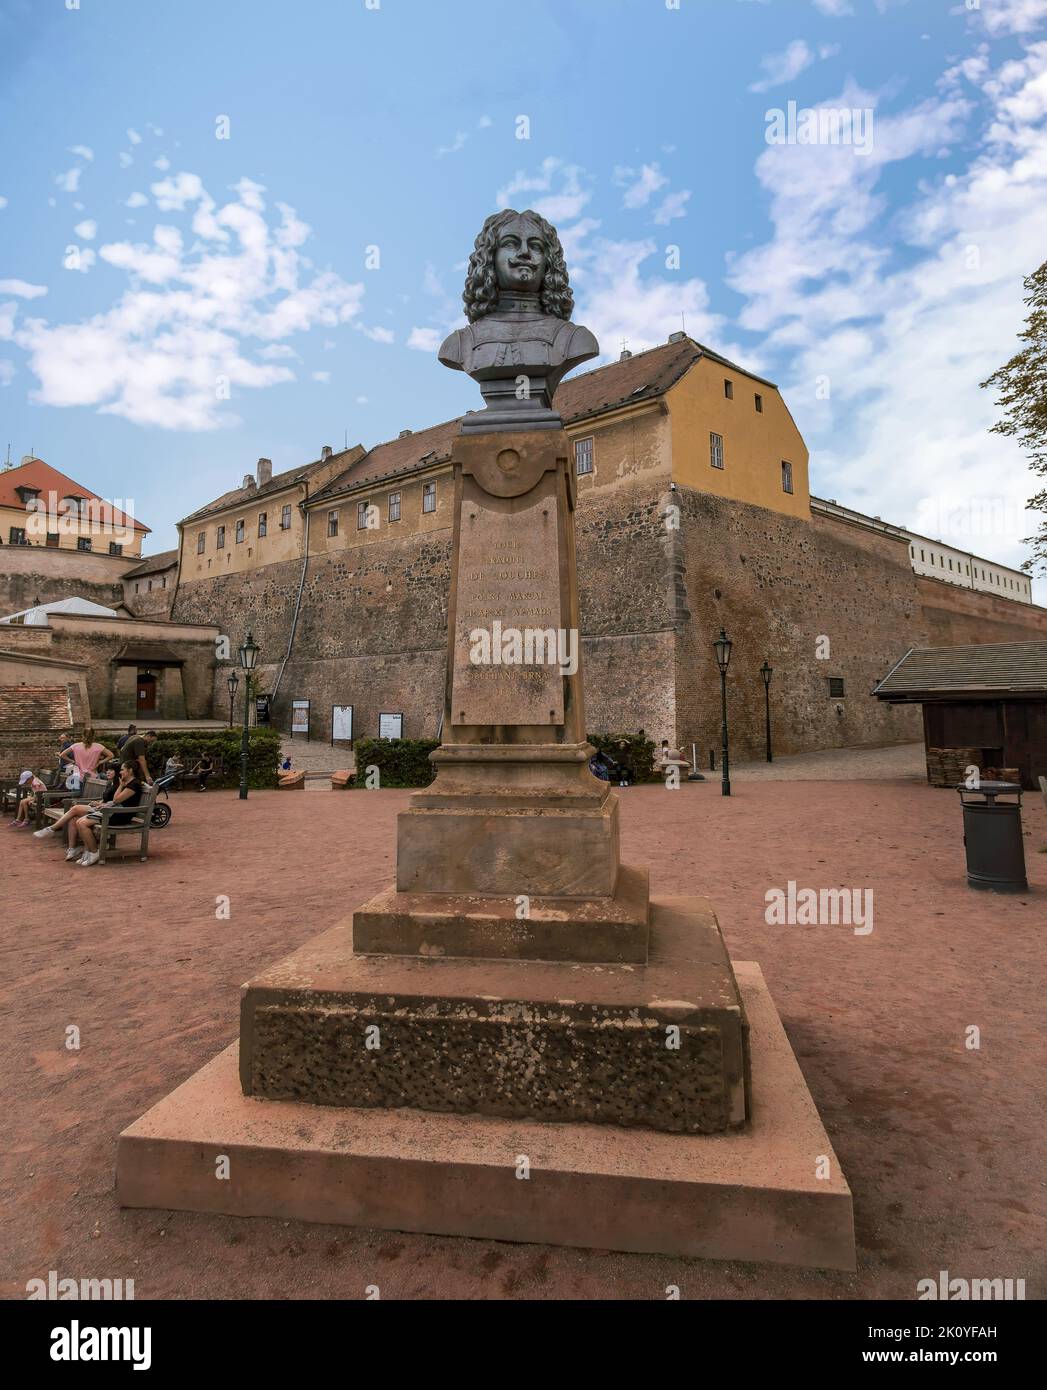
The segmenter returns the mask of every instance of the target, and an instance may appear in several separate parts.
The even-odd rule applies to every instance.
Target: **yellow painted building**
[[[360,445],[338,453],[325,446],[319,460],[272,476],[271,460],[259,459],[255,474],[246,475],[241,485],[179,522],[179,564],[178,581],[180,585],[245,571],[303,556],[305,547],[305,526],[303,505],[310,495],[365,454]]]
[[[134,517],[132,499],[118,499],[122,505],[107,501],[38,458],[28,457],[20,465],[0,470],[0,544],[30,546],[132,557],[140,557],[143,540],[151,529]]]

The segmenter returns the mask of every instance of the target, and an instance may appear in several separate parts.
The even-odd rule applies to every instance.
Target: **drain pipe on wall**
[[[273,687],[271,701],[274,707],[287,661],[290,657],[294,641],[304,588],[309,557],[309,538],[310,516],[307,508],[309,485],[309,480],[303,475],[295,479],[296,483],[304,484],[305,495],[300,507],[304,516],[303,563],[287,649]]]

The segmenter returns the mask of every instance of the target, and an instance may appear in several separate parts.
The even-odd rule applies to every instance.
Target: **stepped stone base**
[[[356,952],[389,955],[451,956],[643,964],[647,961],[650,911],[648,870],[622,866],[614,897],[585,899],[530,896],[526,918],[519,917],[519,898],[433,893],[404,893],[390,887],[353,913],[353,945]]]
[[[120,1205],[291,1219],[384,1229],[853,1271],[855,1258],[851,1194],[756,964],[735,964],[750,1025],[753,1065],[760,1082],[747,1128],[715,1136],[667,1134],[602,1125],[554,1124],[412,1110],[342,1109],[246,1098],[240,1090],[235,1043],[123,1132],[118,1144],[116,1193]],[[216,1156],[229,1157],[229,1181],[216,1179]],[[529,1178],[518,1178],[521,1155],[529,1163]]]
[[[690,1133],[713,1133],[745,1124],[749,1083],[747,1024],[733,972],[715,917],[706,899],[686,898],[651,902],[650,957],[645,965],[353,954],[351,921],[320,935],[243,987],[240,1033],[241,1079],[245,1094],[343,1107],[401,1107],[565,1122],[585,1121]]]

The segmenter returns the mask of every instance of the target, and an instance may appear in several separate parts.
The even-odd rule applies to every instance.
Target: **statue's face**
[[[548,246],[538,227],[531,221],[517,217],[502,228],[495,251],[494,262],[498,286],[503,290],[537,293],[541,288],[548,261]]]

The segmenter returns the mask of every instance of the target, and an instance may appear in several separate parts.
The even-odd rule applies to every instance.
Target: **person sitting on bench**
[[[18,784],[20,796],[15,817],[8,828],[25,828],[29,825],[35,801],[35,794],[47,790],[44,782],[27,769],[20,774]]]
[[[197,785],[196,790],[200,792],[204,791],[208,780],[213,773],[214,766],[209,754],[203,753],[188,775],[197,779]]]
[[[112,779],[102,798],[86,803],[75,803],[53,822],[42,829],[34,832],[34,837],[42,839],[56,834],[62,827],[66,827],[68,846],[66,856],[67,861],[79,860],[83,853],[83,846],[79,844],[76,828],[77,821],[89,812],[102,806],[107,799],[111,800],[115,792],[119,787],[119,775]]]
[[[133,813],[132,809],[140,804],[145,786],[138,776],[137,761],[129,759],[122,763],[119,786],[106,806],[117,805],[126,808],[110,816],[108,825],[126,824],[132,819]],[[101,817],[101,808],[90,809],[75,822],[76,832],[85,849],[78,861],[81,867],[95,865],[100,857],[95,827],[99,824]]]

